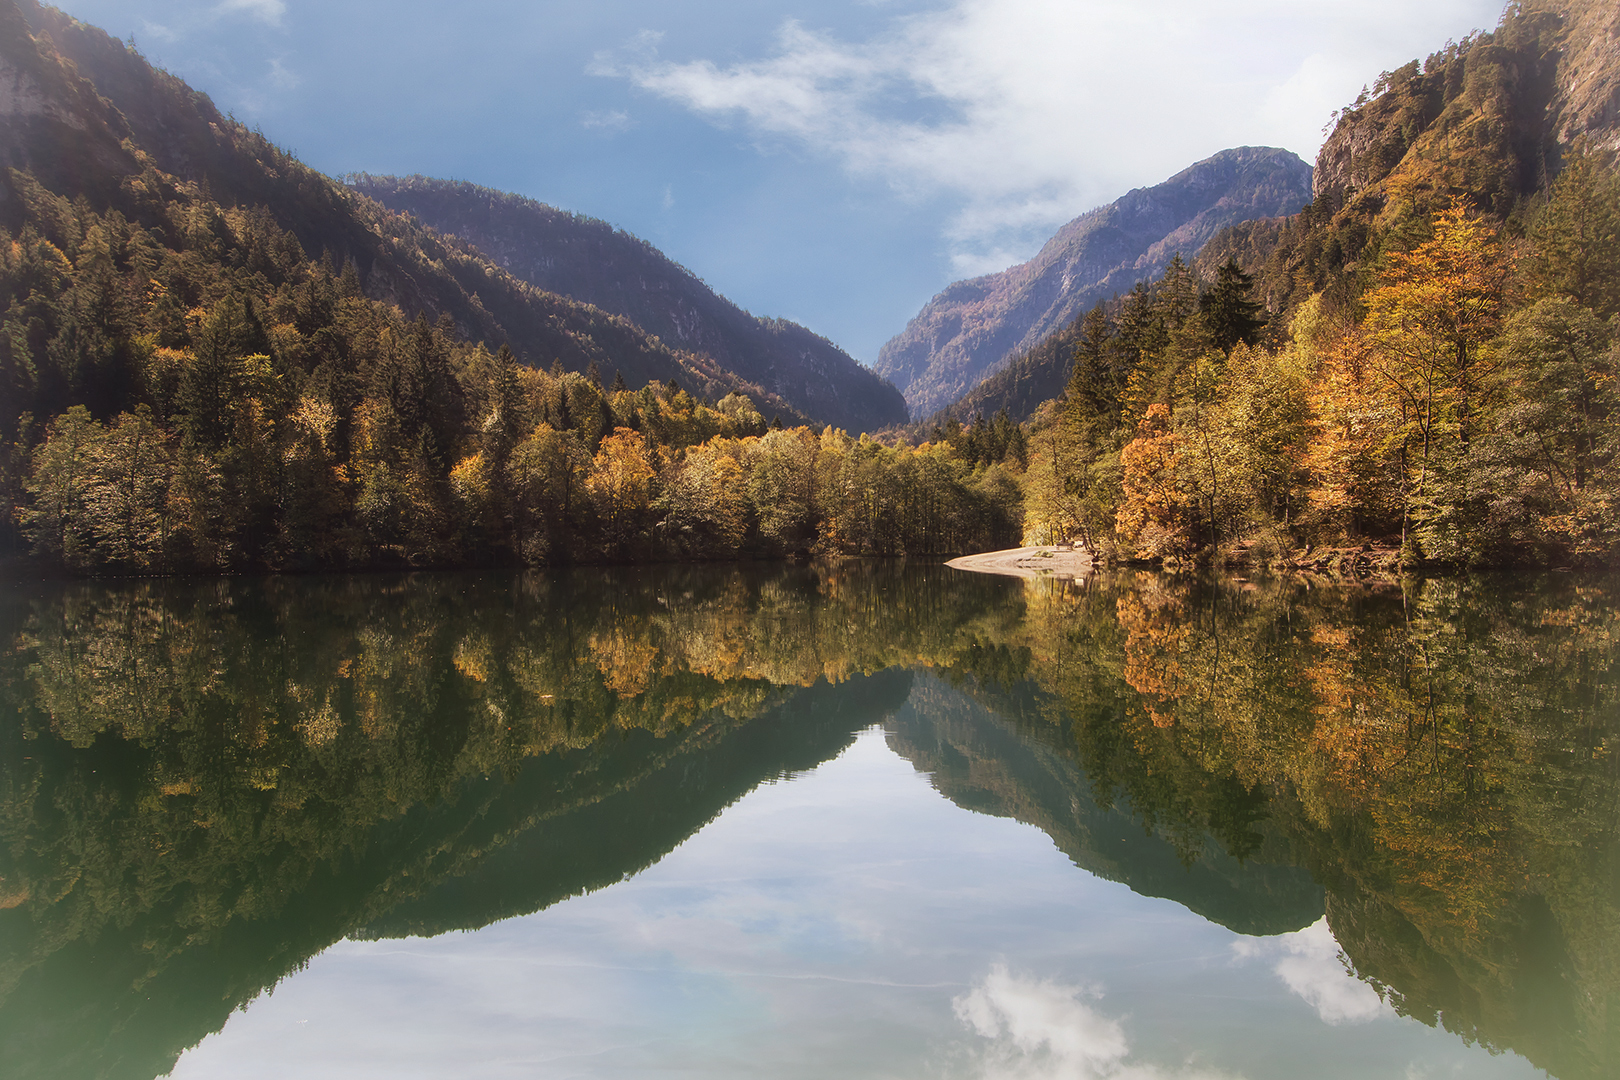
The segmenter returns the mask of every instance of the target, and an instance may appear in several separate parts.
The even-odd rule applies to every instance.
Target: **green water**
[[[329,1076],[1505,1076],[1608,1077],[1620,1069],[1619,580],[1565,575],[1418,582],[1403,591],[1118,573],[1072,583],[989,578],[935,566],[863,565],[6,586],[0,598],[0,1077]]]

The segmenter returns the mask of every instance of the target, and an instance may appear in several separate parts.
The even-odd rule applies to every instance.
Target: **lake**
[[[984,1077],[989,1078],[1612,1077],[1620,1063],[1620,578],[1559,574],[1419,580],[1402,587],[1110,571],[1079,582],[982,577],[929,564],[848,564],[9,585],[0,590],[0,1077]]]

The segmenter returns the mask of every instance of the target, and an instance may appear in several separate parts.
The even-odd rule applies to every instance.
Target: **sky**
[[[648,240],[749,311],[801,321],[866,363],[945,284],[1026,260],[1063,222],[1233,145],[1281,145],[1312,161],[1333,113],[1384,72],[1498,21],[1502,0],[817,0],[460,0],[63,0],[67,12],[135,44],[146,57],[209,94],[216,104],[326,173],[422,174],[477,182],[607,221]]]

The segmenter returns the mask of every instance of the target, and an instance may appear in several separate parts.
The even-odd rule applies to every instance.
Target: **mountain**
[[[955,689],[933,675],[918,675],[906,703],[884,725],[888,746],[928,776],[933,786],[957,805],[975,812],[1014,819],[1042,829],[1075,865],[1097,877],[1126,884],[1137,895],[1167,898],[1210,920],[1244,935],[1271,935],[1299,931],[1324,914],[1324,892],[1307,871],[1289,864],[1287,843],[1268,822],[1261,857],[1239,861],[1211,837],[1203,837],[1195,853],[1181,852],[1171,840],[1144,828],[1141,816],[1125,805],[1099,805],[1088,777],[1060,738],[1036,738],[1041,723],[1017,723],[1018,708],[1011,698],[1036,695],[1030,683],[1010,690],[986,690],[971,683]]]
[[[1513,232],[1520,232],[1579,142],[1600,161],[1620,151],[1620,9],[1610,0],[1536,0],[1510,6],[1495,31],[1476,33],[1379,77],[1368,94],[1339,112],[1316,161],[1311,205],[1289,221],[1249,222],[1224,231],[1209,243],[1202,262],[1220,261],[1230,254],[1257,276],[1257,295],[1274,311],[1285,311],[1318,292],[1334,305],[1348,302],[1375,283],[1385,249],[1403,247],[1427,234],[1429,217],[1457,196]],[[1620,300],[1614,273],[1600,268],[1599,294],[1595,309],[1606,316]]]
[[[537,288],[505,272],[464,241],[434,233],[310,168],[256,132],[221,114],[206,96],[146,62],[132,47],[35,0],[0,0],[0,156],[15,171],[0,179],[0,225],[16,234],[31,227],[72,260],[82,241],[80,223],[70,220],[76,205],[96,215],[115,213],[162,247],[190,258],[254,272],[251,238],[221,219],[232,211],[261,213],[296,241],[295,263],[325,253],[333,265],[352,264],[366,299],[451,322],[456,336],[494,346],[508,342],[521,361],[544,367],[557,360],[576,372],[595,362],[605,378],[618,369],[632,386],[673,379],[699,395],[715,399],[735,390],[751,396],[766,415],[779,408],[787,419],[798,414],[787,403],[697,352],[683,352],[652,337],[621,316]],[[72,372],[96,366],[48,320],[27,335],[47,335],[31,358],[5,360],[40,372],[53,364]],[[77,401],[23,400],[17,406],[41,417],[81,401],[96,390],[69,386]]]
[[[1004,409],[1012,420],[1023,422],[1029,420],[1043,403],[1063,394],[1073,367],[1073,352],[1079,333],[1080,319],[1075,319],[1053,332],[1033,347],[1016,355],[1002,367],[956,400],[930,416],[920,418],[926,434],[952,417],[968,424],[977,416],[992,417]]]
[[[1193,254],[1221,228],[1248,219],[1293,214],[1311,199],[1311,168],[1293,154],[1282,149],[1244,147],[1222,151],[1153,187],[1136,189],[1109,205],[1088,212],[1065,225],[1032,260],[998,273],[955,283],[934,297],[900,334],[883,346],[875,369],[901,388],[913,416],[924,417],[955,401],[1018,352],[1030,349],[1103,298],[1154,276],[1176,253]]]
[[[1359,201],[1385,209],[1394,197],[1414,190],[1464,190],[1483,208],[1506,217],[1519,197],[1539,190],[1558,171],[1563,152],[1579,138],[1601,153],[1620,151],[1620,7],[1607,0],[1536,0],[1511,7],[1496,32],[1478,34],[1380,77],[1371,97],[1343,110],[1320,153],[1313,187],[1315,198],[1339,210]]]
[[[1224,226],[1199,251],[1192,263],[1204,281],[1230,256],[1257,276],[1254,298],[1286,320],[1286,312],[1313,293],[1326,293],[1335,304],[1349,299],[1373,282],[1384,246],[1421,234],[1429,215],[1457,193],[1496,218],[1506,219],[1545,189],[1578,139],[1601,156],[1620,148],[1620,8],[1591,0],[1542,0],[1514,7],[1495,31],[1468,36],[1427,57],[1381,75],[1367,97],[1336,114],[1334,130],[1321,149],[1311,179],[1311,202],[1300,215],[1256,218]],[[963,419],[1007,409],[1014,419],[1027,419],[1042,402],[1062,394],[1070,374],[1077,327],[1072,320],[1037,342],[1024,345],[998,370],[950,404],[952,414]]]
[[[1073,370],[1073,352],[1081,331],[1082,313],[1029,348],[1018,353],[972,389],[932,416],[921,418],[925,436],[930,429],[952,417],[967,423],[979,414],[989,418],[1005,409],[1013,421],[1028,421],[1045,402],[1063,395]],[[1229,254],[1245,267],[1255,262],[1241,240],[1257,235],[1273,237],[1286,225],[1288,218],[1259,218],[1223,228],[1189,261],[1197,279],[1209,283]],[[1263,294],[1256,294],[1256,299],[1267,300]],[[1278,307],[1273,303],[1267,303],[1268,310]]]
[[[711,290],[702,280],[645,241],[599,220],[576,215],[518,196],[470,184],[413,176],[404,178],[361,174],[346,178],[350,187],[439,231],[463,238],[512,275],[537,287],[624,317],[672,346],[712,357],[719,365],[780,396],[804,415],[858,433],[904,422],[907,408],[898,390],[824,338],[791,321],[755,317]]]

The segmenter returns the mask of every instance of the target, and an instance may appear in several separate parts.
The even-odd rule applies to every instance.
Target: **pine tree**
[[[1227,353],[1239,343],[1253,344],[1256,336],[1266,323],[1262,305],[1248,298],[1254,278],[1241,270],[1234,257],[1230,256],[1218,270],[1215,284],[1200,298],[1199,305],[1216,346]]]
[[[1084,318],[1074,352],[1074,366],[1065,394],[1071,410],[1078,410],[1087,416],[1113,416],[1117,414],[1125,374],[1120,367],[1118,351],[1114,346],[1113,335],[1103,304],[1099,302]]]

